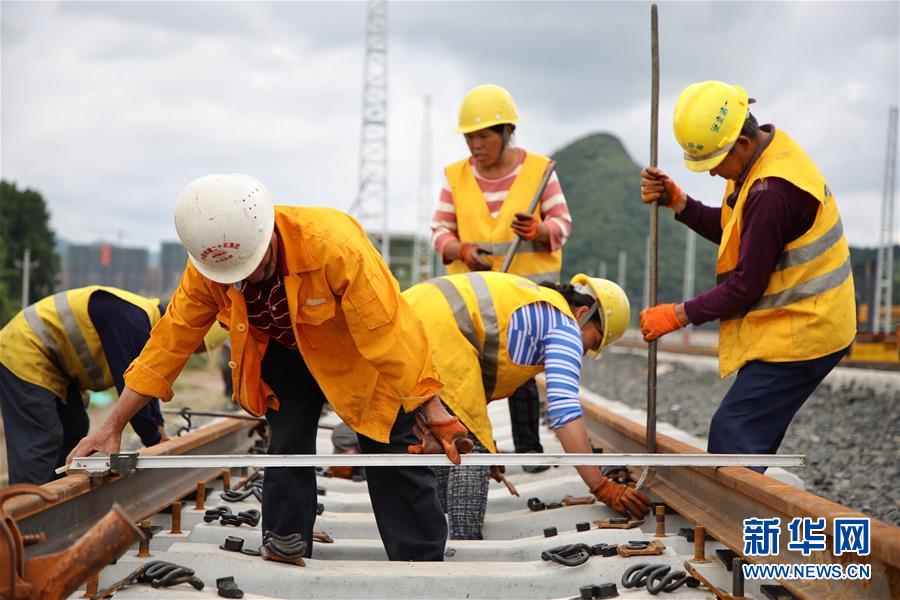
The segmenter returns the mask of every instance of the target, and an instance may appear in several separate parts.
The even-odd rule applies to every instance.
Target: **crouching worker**
[[[61,292],[43,299],[19,312],[0,332],[0,400],[6,440],[10,484],[27,483],[41,485],[58,477],[53,471],[64,464],[65,457],[80,439],[88,433],[90,425],[86,400],[88,391],[98,392],[114,387],[121,393],[124,387],[123,374],[130,363],[140,353],[160,315],[159,300],[144,297],[112,287],[90,286]],[[130,416],[130,423],[146,447],[167,439],[158,400],[154,399]]]
[[[622,289],[610,281],[578,275],[567,285],[545,283],[540,286],[520,276],[490,272],[442,276],[412,287],[402,294],[425,325],[430,340],[433,357],[444,386],[440,397],[468,428],[477,452],[496,452],[486,404],[492,400],[508,397],[513,391],[540,372],[546,372],[549,421],[567,453],[592,453],[577,392],[583,354],[599,357],[600,350],[616,341],[625,332],[630,316],[629,302]],[[489,468],[480,466],[446,468],[446,503],[451,539],[481,539],[488,492]],[[642,517],[649,511],[649,499],[641,492],[607,479],[596,466],[578,466],[578,472],[593,495],[623,515]]]
[[[154,395],[166,400],[172,397],[172,386],[193,348],[217,319],[229,331],[235,400],[252,415],[265,415],[270,431],[269,454],[315,454],[317,425],[326,398],[342,420],[358,433],[361,449],[367,453],[405,453],[416,438],[413,434],[414,412],[421,407],[425,421],[444,422],[448,416],[436,395],[441,386],[431,358],[424,327],[400,295],[397,282],[356,221],[332,209],[273,206],[271,195],[259,180],[246,175],[211,175],[195,180],[182,191],[175,209],[175,226],[190,259],[168,309],[144,349],[125,374],[126,387],[118,405],[101,429],[82,440],[68,458],[118,450],[123,424]],[[427,467],[375,467],[367,469],[369,491],[377,523],[389,559],[442,561],[447,529],[437,497],[434,470]],[[306,557],[310,556],[317,501],[314,468],[266,468],[262,502],[262,528],[276,536],[303,535]],[[436,431],[458,463],[458,452],[472,449],[465,428],[457,422],[455,429]],[[277,560],[278,553],[263,553]]]

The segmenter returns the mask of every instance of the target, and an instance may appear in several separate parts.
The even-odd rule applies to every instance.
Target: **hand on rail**
[[[99,452],[107,455],[111,455],[119,451],[121,443],[121,431],[116,432],[105,427],[102,427],[96,431],[81,439],[75,447],[69,454],[66,459],[66,464],[70,464],[75,457],[84,457]]]

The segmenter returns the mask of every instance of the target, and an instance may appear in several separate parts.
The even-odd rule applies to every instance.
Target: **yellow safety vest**
[[[544,365],[519,365],[511,360],[507,346],[509,321],[517,309],[536,302],[547,302],[574,319],[572,312],[563,296],[554,290],[539,286],[520,276],[498,273],[483,272],[439,277],[411,287],[402,294],[425,325],[434,362],[444,386],[440,393],[441,398],[490,452],[496,451],[486,404],[491,400],[507,397],[528,380],[544,370]]]
[[[729,180],[722,206],[721,219],[723,231],[717,257],[716,270],[718,283],[724,281],[738,263],[743,208],[750,190],[755,182],[770,176],[786,180],[816,198],[820,204],[814,223],[806,233],[787,244],[762,296],[744,312],[720,320],[719,360],[721,377],[725,377],[751,360],[781,362],[815,359],[848,347],[856,333],[854,289],[848,245],[844,235],[837,203],[826,182],[808,155],[785,133],[776,130],[773,138],[751,169],[740,190],[733,209],[725,201],[734,191],[735,184]]]
[[[492,254],[489,258],[494,272],[499,270],[516,236],[511,227],[516,212],[528,212],[528,207],[540,184],[550,159],[542,155],[527,153],[520,172],[516,177],[503,203],[498,218],[493,218],[467,158],[447,167],[445,171],[452,194],[457,215],[458,236],[461,242],[477,244],[491,250]],[[547,252],[543,243],[536,240],[529,241],[521,240],[517,253],[509,268],[510,273],[521,275],[535,282],[548,281],[558,282],[562,263],[562,250]],[[466,273],[470,270],[463,261],[457,259],[448,265],[448,274]],[[541,218],[540,204],[534,210],[534,215],[540,222]]]
[[[20,379],[47,389],[65,402],[67,389],[75,382],[84,390],[101,391],[114,386],[112,375],[97,331],[89,317],[88,310],[89,298],[97,291],[107,292],[140,308],[147,313],[151,329],[160,318],[159,300],[146,298],[121,289],[101,286],[90,286],[61,292],[45,298],[19,312],[0,332],[0,362]]]

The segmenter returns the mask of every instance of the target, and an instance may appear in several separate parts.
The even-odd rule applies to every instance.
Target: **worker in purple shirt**
[[[642,201],[672,208],[678,220],[718,246],[715,287],[684,303],[657,305],[640,312],[641,330],[647,342],[687,325],[720,320],[719,361],[722,378],[737,371],[737,377],[711,420],[707,450],[712,453],[775,454],[795,413],[848,350],[856,334],[854,290],[848,248],[835,197],[813,161],[787,134],[771,125],[760,126],[749,110],[750,100],[743,88],[716,81],[708,81],[689,85],[679,97],[674,114],[675,137],[684,150],[684,161],[688,169],[728,180],[721,207],[709,207],[688,196],[659,168],[645,168],[641,174]]]

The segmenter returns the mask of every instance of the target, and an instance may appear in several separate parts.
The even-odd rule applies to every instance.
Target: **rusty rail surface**
[[[832,531],[834,517],[866,517],[861,513],[742,467],[658,467],[654,478],[647,486],[649,491],[684,517],[705,528],[707,533],[741,556],[743,549],[743,518],[781,518],[782,539],[788,539],[787,525],[793,517],[826,518],[827,551],[804,557],[802,553],[788,550],[784,544],[778,556],[745,558],[750,562],[800,564],[804,563],[871,564],[872,576],[869,581],[795,580],[780,581],[786,588],[801,598],[821,598],[900,597],[900,529],[877,519],[871,518],[871,555],[863,557],[845,554],[834,557]],[[588,429],[593,441],[607,450],[617,452],[639,452],[645,449],[645,427],[582,399]],[[658,453],[697,453],[701,450],[657,432]],[[636,479],[643,469],[633,469]]]
[[[177,471],[153,470],[139,471],[128,477],[115,476],[93,477],[78,472],[41,486],[58,498],[54,501],[48,501],[32,496],[14,498],[6,503],[6,513],[14,518],[23,534],[45,534],[47,540],[25,548],[29,558],[59,551],[71,545],[86,531],[97,522],[117,503],[136,522],[164,509],[172,503],[196,490],[198,482],[211,480],[222,475],[222,468]],[[199,428],[185,435],[143,450],[139,453],[146,456],[188,454],[226,454],[247,452],[253,441],[248,435],[256,423],[242,420],[221,420]]]

